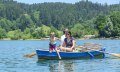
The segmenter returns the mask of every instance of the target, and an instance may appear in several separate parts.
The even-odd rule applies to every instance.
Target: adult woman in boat
[[[72,52],[75,48],[75,41],[73,37],[71,36],[71,32],[69,31],[66,33],[65,34],[66,38],[65,38],[63,43],[61,47],[59,48],[63,51]]]

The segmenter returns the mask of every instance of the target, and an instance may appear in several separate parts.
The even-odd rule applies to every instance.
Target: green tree
[[[32,34],[33,38],[37,38],[40,39],[41,38],[43,34],[42,33],[41,27],[37,27]]]
[[[82,37],[85,33],[84,32],[84,26],[78,23],[79,24],[76,24],[73,28],[72,27],[70,31],[71,31],[74,37],[78,37],[78,38]]]
[[[111,21],[113,24],[112,36],[115,37],[116,36],[120,36],[120,12],[118,11],[111,13],[110,16]]]
[[[12,39],[13,40],[17,40],[22,38],[22,34],[23,34],[19,28],[18,30],[10,31],[7,33],[7,37]]]
[[[0,39],[2,39],[6,37],[6,32],[4,28],[3,30],[0,26]]]
[[[105,37],[105,29],[107,22],[107,17],[102,15],[99,15],[96,19],[95,23],[94,23],[97,30],[98,28],[99,34],[100,37]]]
[[[34,26],[34,24],[30,16],[31,15],[25,14],[23,15],[18,19],[19,27],[23,32],[25,28],[26,30],[27,27],[30,28]]]
[[[11,21],[6,19],[7,18],[4,18],[0,20],[0,27],[1,27],[7,31],[11,30],[12,24],[12,22]]]
[[[57,29],[52,26],[49,28],[51,28],[50,32],[54,32],[56,37],[60,37],[62,34],[62,32],[57,30]]]
[[[32,38],[32,34],[31,33],[30,28],[26,28],[23,33],[22,38],[22,39],[26,40],[24,39],[28,39]]]

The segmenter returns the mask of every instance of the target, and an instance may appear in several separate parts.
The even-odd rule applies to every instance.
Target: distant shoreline
[[[2,38],[4,39],[0,39],[1,40],[48,40],[48,38],[44,38],[38,39],[14,39],[6,38]]]
[[[90,39],[99,40],[120,40],[120,38],[92,38],[88,39],[84,38],[74,38],[77,40],[92,40]],[[6,38],[2,38],[4,39],[0,39],[1,40],[49,40],[49,38],[45,38],[37,39],[14,39]],[[56,39],[59,40],[60,40],[60,38]]]

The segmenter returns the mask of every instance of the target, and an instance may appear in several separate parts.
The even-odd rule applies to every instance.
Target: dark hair
[[[72,36],[70,31],[69,31],[66,33],[71,35],[69,36]]]

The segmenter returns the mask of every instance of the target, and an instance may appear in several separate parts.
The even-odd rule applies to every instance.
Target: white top
[[[61,38],[61,46],[63,44],[65,37],[66,39],[65,35],[62,35]]]

